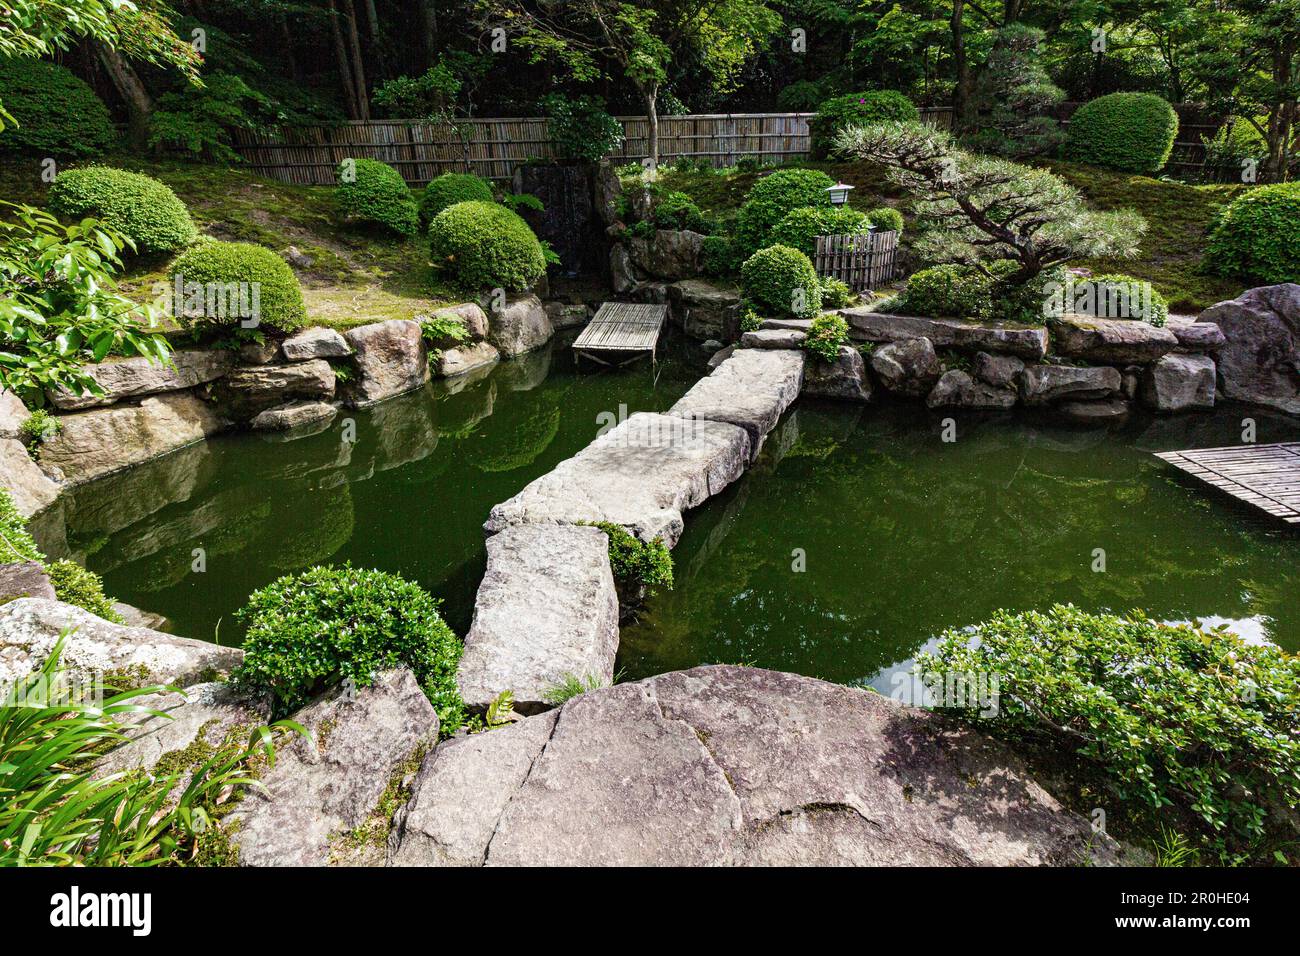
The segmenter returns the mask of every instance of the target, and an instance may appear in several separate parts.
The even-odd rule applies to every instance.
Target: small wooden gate
[[[818,275],[838,278],[856,292],[873,289],[893,278],[896,271],[898,236],[897,231],[885,231],[862,235],[833,235],[817,237],[814,264]]]

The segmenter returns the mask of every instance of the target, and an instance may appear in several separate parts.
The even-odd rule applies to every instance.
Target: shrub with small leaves
[[[443,210],[430,223],[429,234],[433,264],[448,273],[467,289],[502,288],[513,291],[525,291],[544,274],[547,264],[543,247],[527,223],[515,213],[498,204],[479,201],[460,202]]]
[[[893,207],[885,206],[869,210],[866,214],[872,225],[880,232],[891,231],[902,233],[904,229],[904,219],[901,213]]]
[[[841,280],[832,276],[820,278],[821,296],[821,306],[825,309],[839,309],[848,307],[856,300],[857,296],[847,284]]]
[[[739,323],[739,328],[742,333],[759,330],[762,322],[762,317],[751,307],[747,307],[741,315]]]
[[[442,735],[450,735],[463,723],[465,711],[454,679],[463,646],[439,615],[439,602],[417,585],[391,573],[344,566],[317,566],[299,574],[285,576],[254,592],[236,617],[247,626],[243,660],[234,677],[238,684],[253,691],[273,693],[279,713],[289,713],[326,688],[348,679],[354,687],[369,687],[376,672],[400,666],[410,669],[438,714]]]
[[[342,214],[353,222],[377,225],[400,236],[413,236],[419,232],[419,209],[408,187],[400,174],[392,167],[380,161],[362,158],[344,160],[336,170],[337,182],[335,198]]]
[[[919,316],[983,319],[990,317],[993,306],[993,279],[972,267],[957,265],[940,265],[920,270],[910,277],[903,292],[895,301],[893,311]]]
[[[661,587],[671,590],[673,586],[673,564],[671,556],[661,538],[657,537],[649,543],[641,541],[620,525],[607,522],[598,522],[593,525],[605,532],[609,539],[609,554],[613,576],[619,583],[645,587],[652,590]]]
[[[1121,92],[1103,96],[1085,103],[1071,117],[1066,145],[1066,156],[1074,161],[1137,173],[1153,174],[1159,171],[1169,159],[1179,126],[1178,116],[1168,102],[1155,95],[1147,93]]]
[[[810,257],[816,254],[816,237],[826,235],[864,235],[869,232],[872,222],[867,215],[847,207],[804,207],[789,211],[769,232],[769,242],[794,247]]]
[[[1212,229],[1205,255],[1206,267],[1217,273],[1265,284],[1300,282],[1300,183],[1293,182],[1257,187],[1236,198],[1221,211]]]
[[[781,245],[773,245],[755,252],[742,266],[742,283],[746,293],[754,302],[781,315],[812,317],[819,310],[821,298],[821,286],[815,270],[809,258],[797,249]]]
[[[825,313],[813,319],[811,326],[803,344],[803,348],[826,362],[834,362],[838,360],[840,347],[848,343],[848,324],[842,316],[834,313]]]
[[[477,176],[466,173],[445,173],[432,180],[425,188],[419,201],[419,212],[421,221],[426,224],[444,209],[461,202],[472,201],[492,202],[494,198],[492,189],[488,182]]]
[[[62,423],[45,409],[36,409],[31,411],[29,416],[19,428],[19,435],[22,441],[34,459],[39,459],[39,447],[47,440],[57,435],[62,429]]]
[[[196,330],[236,325],[251,317],[232,314],[243,310],[230,307],[230,297],[224,297],[226,308],[210,309],[206,293],[208,289],[248,289],[248,305],[252,303],[252,289],[256,287],[259,328],[290,332],[302,327],[306,321],[306,309],[298,279],[286,262],[273,251],[251,243],[206,241],[180,255],[170,266],[170,275],[174,283],[179,277],[183,288],[193,286],[205,290],[203,307],[192,309],[188,294],[178,319]],[[223,297],[212,296],[214,303]]]
[[[681,192],[668,192],[661,195],[656,201],[653,212],[655,223],[659,228],[671,230],[688,230],[703,234],[709,233],[713,227],[689,195]]]
[[[819,170],[792,168],[777,170],[758,180],[750,189],[737,215],[736,239],[744,253],[748,254],[770,243],[768,236],[773,227],[792,210],[801,207],[830,207],[829,195],[826,190],[835,184],[831,178]]]
[[[149,176],[116,168],[92,166],[64,171],[57,176],[49,191],[48,206],[51,211],[66,219],[96,218],[106,226],[131,240],[137,253],[172,252],[193,243],[200,235],[186,207],[167,185]]]
[[[16,122],[5,121],[0,136],[0,149],[60,157],[83,157],[99,155],[112,147],[118,139],[109,111],[91,87],[65,67],[47,60],[30,57],[17,57],[0,61],[0,103]]]
[[[124,623],[124,618],[113,608],[113,600],[104,594],[102,580],[99,575],[67,559],[48,563],[45,568],[51,583],[59,600],[79,607],[103,619],[116,623]]]
[[[1150,282],[1123,274],[1105,274],[1093,276],[1085,281],[1090,285],[1095,305],[1094,313],[1102,317],[1127,318],[1142,320],[1155,327],[1164,327],[1168,316],[1168,305],[1166,299]],[[996,299],[997,291],[995,287],[994,294]]]
[[[833,145],[838,134],[846,128],[889,121],[908,122],[919,120],[919,112],[913,103],[902,93],[892,90],[880,90],[848,94],[832,98],[821,103],[815,116],[809,120],[810,152],[814,158],[825,159],[834,152]]]
[[[704,274],[713,277],[721,277],[733,275],[739,270],[740,264],[735,244],[730,237],[722,235],[706,235],[701,246],[701,267]]]

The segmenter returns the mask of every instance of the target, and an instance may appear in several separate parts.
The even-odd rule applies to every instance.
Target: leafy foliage
[[[659,537],[648,543],[641,541],[620,525],[608,522],[598,522],[593,525],[606,533],[609,540],[609,554],[613,576],[618,582],[635,586],[643,586],[651,590],[660,586],[671,591],[674,582],[672,557],[667,548]]]
[[[198,239],[198,231],[186,207],[167,185],[149,176],[111,167],[92,166],[64,171],[57,176],[49,191],[48,204],[50,210],[61,217],[78,219],[93,217],[130,240],[139,253],[163,253],[178,250]]]
[[[830,207],[829,194],[825,191],[835,183],[824,173],[817,170],[792,168],[777,170],[758,180],[751,188],[737,216],[736,238],[745,254],[749,254],[767,244],[769,232],[790,210],[803,206]]]
[[[1227,862],[1262,860],[1279,841],[1295,840],[1294,817],[1300,806],[1300,729],[1295,721],[1300,701],[1300,659],[1272,646],[1249,645],[1225,630],[1161,624],[1134,613],[1126,617],[1086,613],[1070,606],[1056,606],[1046,612],[1000,613],[974,628],[945,632],[935,650],[918,658],[921,674],[980,674],[997,678],[1000,712],[996,720],[971,719],[983,731],[1025,743],[1043,742],[1072,750],[1093,764],[1126,807],[1144,807],[1150,820],[1162,824],[1173,814],[1199,831],[1199,839]]]
[[[118,138],[107,108],[90,87],[64,67],[51,62],[28,59],[0,60],[0,101],[15,123],[0,128],[0,149],[27,152],[58,157],[82,157],[99,155],[113,146]]]
[[[701,268],[705,275],[716,277],[732,275],[738,271],[741,264],[734,241],[730,237],[723,235],[706,235],[702,243],[701,250]]]
[[[1092,285],[1097,296],[1112,299],[1122,296],[1127,296],[1133,299],[1135,291],[1140,290],[1145,293],[1149,309],[1146,315],[1134,315],[1129,317],[1139,318],[1153,326],[1164,327],[1168,317],[1168,304],[1163,295],[1149,283],[1126,274],[1104,274],[1090,277],[1086,281]]]
[[[835,309],[846,308],[853,304],[857,297],[850,287],[843,281],[832,276],[820,277],[821,307],[825,309]]]
[[[151,149],[177,152],[191,158],[230,164],[242,162],[242,157],[231,148],[232,130],[257,126],[260,113],[271,112],[271,100],[248,85],[242,77],[231,73],[217,72],[206,76],[203,86],[187,85],[161,95],[150,118],[149,145]]]
[[[1212,230],[1205,255],[1206,266],[1219,273],[1261,283],[1300,282],[1300,183],[1285,183],[1255,188],[1232,201],[1221,213]]]
[[[48,214],[31,207],[0,203],[9,215],[0,222],[0,386],[14,391],[30,408],[44,404],[46,389],[67,389],[77,394],[103,394],[103,388],[81,368],[84,362],[99,362],[110,353],[142,356],[165,363],[171,352],[159,329],[157,312],[151,306],[141,306],[117,293],[114,279],[121,265],[118,255],[127,240],[91,218],[66,228]]]
[[[868,233],[872,224],[868,216],[847,206],[837,207],[804,207],[791,210],[769,231],[770,242],[796,248],[811,258],[816,252],[816,237],[823,235],[862,235]]]
[[[1047,112],[1064,99],[1064,93],[1053,84],[1040,62],[1040,50],[1045,38],[1044,32],[1017,22],[1002,28],[998,33],[976,91],[975,101],[976,119],[974,130],[964,138],[964,144],[973,150],[1014,159],[1022,159],[1052,151],[1064,138],[1058,122]]]
[[[949,317],[986,319],[991,316],[993,305],[992,291],[993,278],[970,267],[950,264],[936,266],[920,270],[910,276],[903,292],[891,305],[891,309],[905,314],[929,317]]]
[[[516,291],[525,291],[545,273],[546,261],[541,244],[524,220],[515,213],[498,204],[479,201],[467,201],[448,207],[436,215],[428,228],[434,266],[446,272],[467,289],[500,288]]]
[[[116,623],[124,623],[123,617],[113,608],[113,600],[104,595],[103,582],[99,575],[67,559],[46,564],[46,571],[59,600],[80,607],[101,618]]]
[[[297,330],[306,323],[307,315],[298,279],[284,260],[271,250],[251,243],[206,241],[180,255],[170,266],[170,275],[174,282],[178,278],[186,285],[193,283],[223,286],[232,283],[257,285],[259,305],[259,328],[288,332]],[[197,329],[228,326],[240,322],[241,317],[212,311],[206,308],[195,312],[184,311],[177,318]]]
[[[450,735],[464,722],[464,707],[454,680],[463,647],[438,613],[439,602],[417,585],[393,574],[344,566],[316,566],[299,574],[285,576],[254,592],[236,617],[247,626],[244,660],[233,677],[240,686],[273,694],[281,713],[289,712],[307,702],[315,694],[346,679],[355,687],[368,687],[377,671],[403,666],[410,669],[436,710],[443,734]]]
[[[343,161],[336,170],[337,182],[335,198],[343,215],[352,221],[377,225],[400,236],[414,236],[419,230],[419,209],[409,189],[399,173],[391,166],[376,160],[362,158]]]
[[[1066,149],[1067,157],[1076,161],[1138,173],[1156,173],[1167,163],[1178,129],[1178,117],[1170,105],[1158,96],[1145,93],[1114,93],[1090,101],[1078,109],[1071,118]]]
[[[624,140],[624,131],[619,121],[606,111],[603,99],[586,95],[570,98],[560,94],[551,94],[541,99],[541,106],[548,118],[548,130],[557,154],[561,159],[593,162],[619,149]]]
[[[431,181],[425,188],[419,202],[419,213],[422,222],[428,223],[444,209],[459,202],[472,201],[492,202],[494,198],[492,188],[486,181],[475,175],[464,173],[444,173]]]
[[[838,96],[825,101],[818,107],[816,115],[809,120],[810,152],[813,158],[825,159],[837,152],[836,139],[845,130],[854,126],[867,125],[888,121],[919,121],[919,113],[914,104],[903,94],[894,90],[875,90]]]
[[[29,417],[19,426],[19,436],[34,459],[39,460],[39,446],[49,439],[57,435],[62,429],[62,423],[45,409],[39,408],[30,412]]]
[[[756,252],[744,262],[741,271],[743,289],[753,301],[781,315],[808,317],[816,314],[820,306],[821,290],[817,274],[809,258],[801,251],[785,245],[772,245]]]
[[[814,318],[803,345],[805,350],[827,362],[835,362],[838,358],[840,348],[848,342],[848,324],[843,317],[835,313],[825,313]]]
[[[662,229],[679,230],[688,230],[707,235],[714,228],[689,195],[682,192],[669,191],[656,196],[653,211],[655,225]]]

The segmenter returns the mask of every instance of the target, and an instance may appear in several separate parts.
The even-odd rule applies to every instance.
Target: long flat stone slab
[[[104,389],[102,397],[91,394],[76,395],[66,390],[49,390],[48,395],[52,403],[61,410],[77,410],[111,404],[129,398],[185,389],[212,381],[227,373],[234,365],[233,355],[229,350],[212,349],[208,350],[184,350],[172,352],[170,364],[159,363],[143,357],[131,357],[86,366],[82,369]]]
[[[683,529],[682,512],[702,503],[741,475],[752,455],[749,434],[737,425],[641,411],[592,441],[586,448],[493,509],[484,527],[487,534],[495,534],[510,526],[524,524],[577,524],[604,521],[620,524],[647,542],[658,535],[669,548],[675,545]]]
[[[773,429],[784,412],[800,393],[804,378],[805,354],[800,350],[739,349],[707,376],[701,379],[668,411],[669,415],[729,423],[743,428],[750,438],[751,460],[758,455],[766,435]]]
[[[1047,355],[1048,335],[1046,327],[972,322],[956,319],[918,317],[871,311],[867,306],[838,310],[849,324],[851,337],[860,340],[879,342],[889,342],[920,337],[928,338],[934,347],[1014,355],[1037,361]]]
[[[608,556],[608,536],[597,528],[568,525],[519,525],[502,531],[487,540],[487,571],[477,593],[475,609],[457,676],[461,696],[470,708],[483,711],[502,691],[512,690],[516,710],[523,714],[547,710],[546,692],[570,675],[611,683],[619,640],[619,604]]]
[[[1060,355],[1097,362],[1127,364],[1143,364],[1152,362],[1179,346],[1179,339],[1171,329],[1153,326],[1137,319],[1114,319],[1068,315],[1054,320],[1052,330],[1055,351]]]

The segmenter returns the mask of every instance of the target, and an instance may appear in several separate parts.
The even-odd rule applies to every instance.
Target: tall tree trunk
[[[648,157],[651,161],[651,169],[657,169],[659,162],[659,136],[657,102],[658,85],[653,83],[642,88],[646,107],[648,126]]]
[[[1024,0],[1004,0],[1004,26],[1018,22],[1021,18]]]
[[[353,72],[350,63],[339,20],[340,16],[335,0],[329,0],[329,8],[333,45],[341,83],[343,88],[346,113],[350,119],[361,119]]]
[[[966,51],[964,40],[964,0],[954,0],[950,24],[953,46],[953,54],[956,76],[952,97],[952,118],[951,125],[954,133],[960,133],[965,127],[969,111],[972,83],[972,73]]]
[[[437,19],[433,0],[419,0],[419,8],[423,49],[425,56],[425,69],[431,67],[437,59],[438,52],[437,35]],[[418,69],[420,73],[425,72]]]
[[[386,79],[391,75],[387,63],[381,38],[381,32],[380,21],[376,6],[375,0],[364,0],[367,16],[368,30],[379,77]]]
[[[150,116],[153,110],[153,101],[138,75],[117,49],[105,43],[95,42],[97,54],[115,88],[124,101],[128,117],[128,142],[133,149],[143,150],[147,146]]]
[[[284,55],[288,64],[291,77],[297,82],[301,82],[303,78],[299,62],[294,52],[295,46],[295,41],[289,28],[287,16],[281,12],[277,17],[279,31]]]
[[[348,36],[353,66],[359,118],[366,121],[370,118],[368,85],[367,86],[357,23],[357,17],[353,0],[342,0],[348,28]]]

